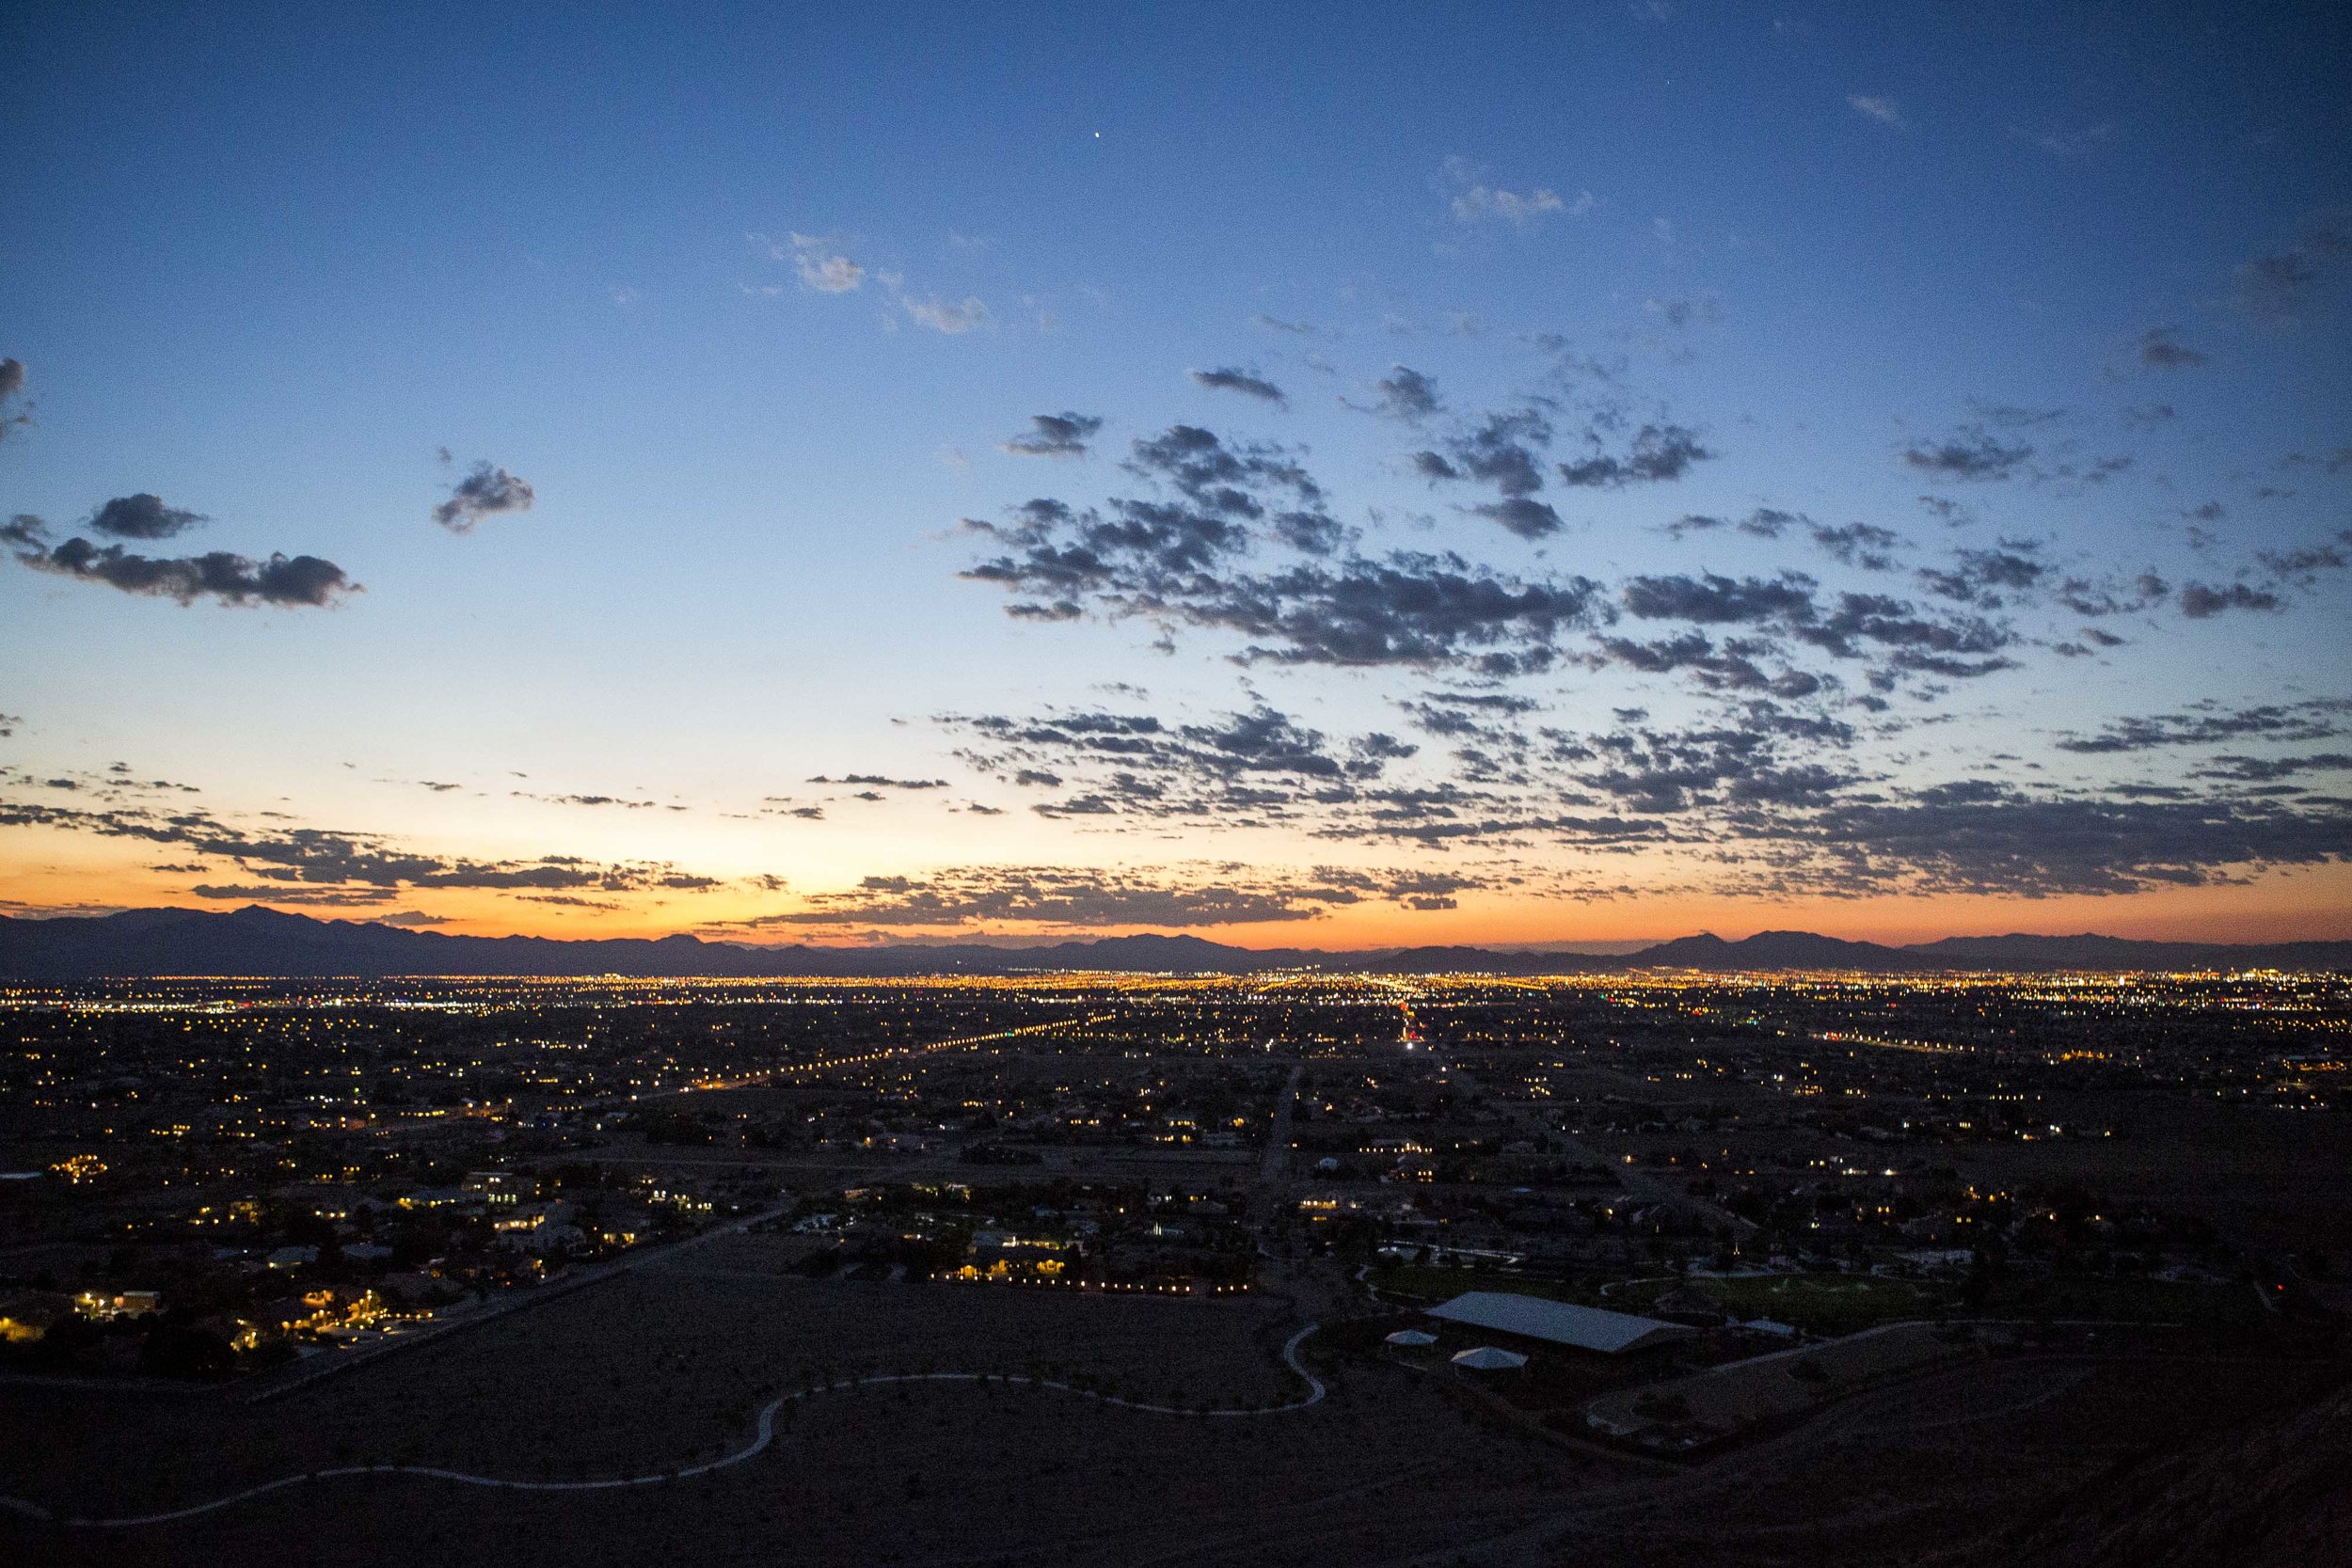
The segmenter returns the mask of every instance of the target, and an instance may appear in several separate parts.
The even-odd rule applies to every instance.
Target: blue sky
[[[1562,940],[1804,923],[1861,934],[2093,926],[2174,934],[2344,934],[2347,496],[2348,24],[2324,9],[1667,6],[914,9],[850,18],[775,9],[13,9],[0,38],[22,150],[1,190],[0,353],[24,368],[0,448],[0,515],[27,515],[0,598],[21,653],[0,686],[0,865],[21,911],[270,901],[465,929],[700,930],[833,940],[1190,927],[1248,941]],[[1134,448],[1176,425],[1282,449],[1333,531],[1303,555],[1266,532],[1286,480],[1207,561],[1127,557],[1070,594],[1037,590],[1081,524],[1010,538],[1010,508],[1041,496],[1108,516],[1182,487]],[[1341,658],[1298,627],[1334,609],[1327,584],[1403,553],[1490,583],[1585,585],[1564,621],[1451,624],[1413,649]],[[362,588],[186,603],[66,543],[148,559],[314,555]],[[528,485],[462,533],[431,519],[477,463]],[[1195,738],[1124,753],[1036,723],[1092,712]],[[1059,458],[1004,451],[1040,413],[1100,420]],[[110,536],[106,502],[144,494],[209,520]],[[1461,473],[1482,427],[1523,455],[1537,490]],[[1857,643],[1835,630],[1842,594],[1908,606]],[[1376,412],[1401,366],[1438,388],[1425,413]],[[1699,455],[1636,472],[1633,462],[1645,429]],[[1280,401],[1197,383],[1209,370],[1262,381]],[[1795,593],[1691,598],[1708,579]],[[1275,593],[1288,630],[1239,628]],[[812,785],[853,773],[937,787]]]

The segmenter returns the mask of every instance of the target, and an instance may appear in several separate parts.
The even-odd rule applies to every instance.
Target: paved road
[[[1268,1139],[1261,1164],[1261,1182],[1268,1186],[1280,1182],[1288,1172],[1292,1148],[1293,1115],[1297,1092],[1305,1069],[1302,1063],[1294,1067],[1280,1093]]]

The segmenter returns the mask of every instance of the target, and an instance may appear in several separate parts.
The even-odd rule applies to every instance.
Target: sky
[[[1891,942],[2012,929],[2243,942],[2352,936],[2352,18],[2338,7],[1593,4],[1539,6],[269,8],[18,4],[0,15],[0,74],[18,147],[0,192],[0,914],[248,905],[458,932],[863,943],[1185,931],[1247,945],[1575,944],[1796,927]]]

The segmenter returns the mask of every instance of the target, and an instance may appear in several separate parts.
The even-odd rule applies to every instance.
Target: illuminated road
[[[1034,1036],[1104,1022],[1118,1015],[1106,1011],[1083,1018],[1025,1026],[985,1034],[946,1039],[917,1046],[891,1048],[854,1054],[819,1058],[812,1061],[778,1067],[729,1078],[705,1078],[668,1094],[709,1092],[770,1084],[780,1078],[898,1059],[914,1059],[954,1050],[972,1049],[1008,1039]],[[649,1100],[666,1097],[658,1093],[644,1098]]]

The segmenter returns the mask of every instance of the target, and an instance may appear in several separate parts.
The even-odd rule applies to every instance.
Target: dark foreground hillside
[[[2345,1387],[2298,1414],[2262,1418],[2188,1449],[2117,1467],[2110,1475],[2083,1488],[2042,1520],[2010,1532],[1984,1560],[1989,1565],[2043,1568],[2291,1568],[2352,1561],[2352,1387]]]

